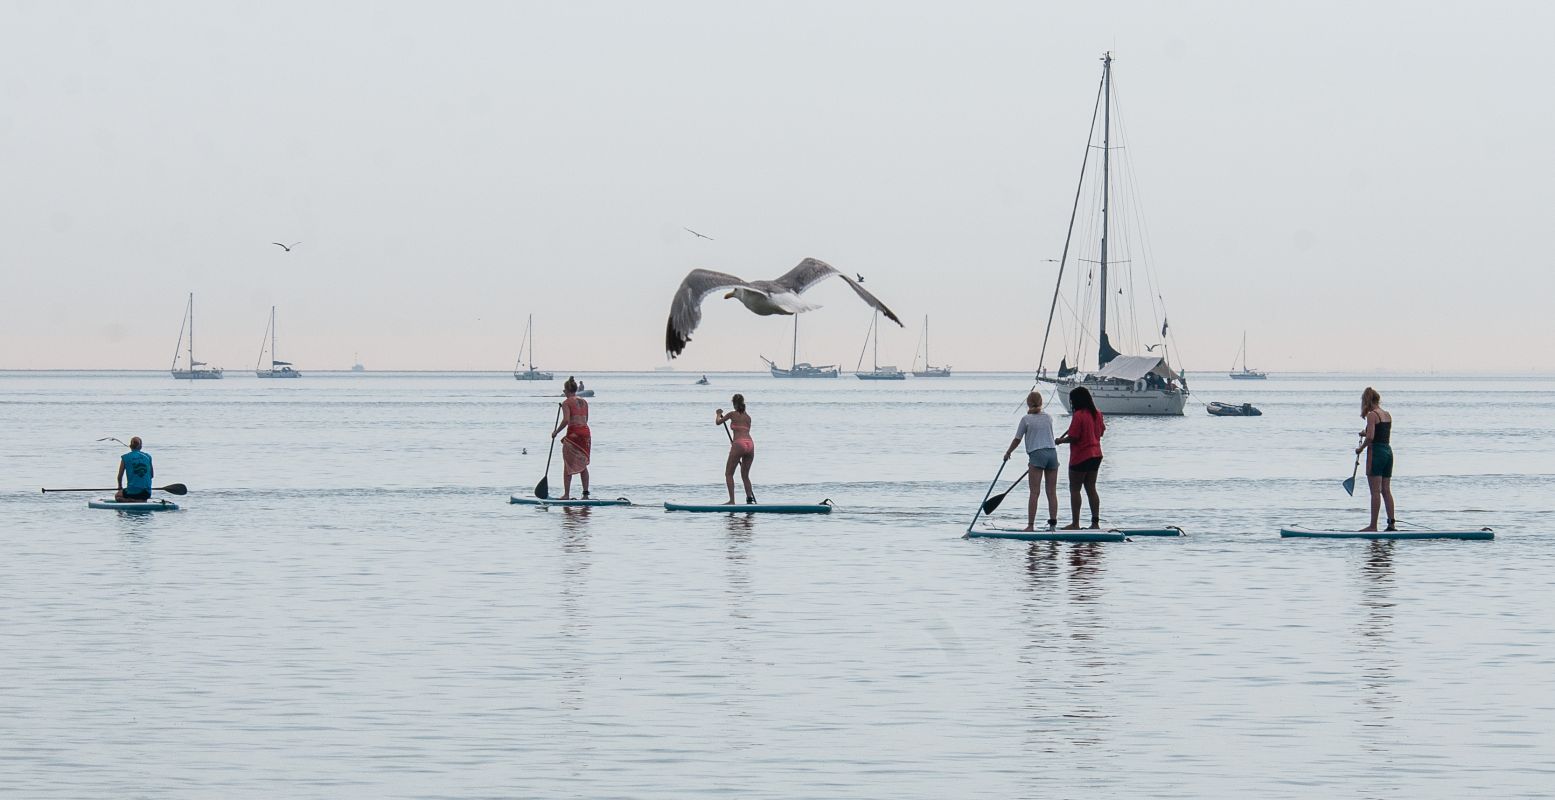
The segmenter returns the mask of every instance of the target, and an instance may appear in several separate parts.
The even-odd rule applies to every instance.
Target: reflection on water
[[[561,507],[560,542],[562,554],[559,588],[559,620],[557,655],[560,661],[558,672],[562,680],[561,705],[570,711],[579,711],[586,702],[589,684],[588,644],[591,638],[591,628],[588,604],[589,591],[588,578],[593,562],[588,528],[592,510],[588,507]]]
[[[1029,637],[1020,660],[1029,666],[1025,706],[1033,714],[1028,748],[1058,754],[1073,754],[1076,748],[1090,750],[1106,744],[1109,738],[1105,722],[1113,716],[1107,709],[1108,663],[1102,638],[1105,625],[1100,612],[1106,594],[1104,546],[1098,543],[1032,542],[1025,553],[1026,587],[1033,599],[1023,608]]]
[[[1370,541],[1364,553],[1361,569],[1360,605],[1364,612],[1357,625],[1357,670],[1362,677],[1360,701],[1368,713],[1359,719],[1364,728],[1374,729],[1366,742],[1366,749],[1386,753],[1393,745],[1391,731],[1398,706],[1398,697],[1394,688],[1399,670],[1393,640],[1395,602],[1393,598],[1395,579],[1393,560],[1396,541]]]

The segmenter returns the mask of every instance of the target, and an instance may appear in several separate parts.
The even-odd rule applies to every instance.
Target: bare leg
[[[1100,506],[1099,495],[1096,486],[1100,471],[1089,473],[1086,477],[1084,485],[1091,512],[1091,529],[1099,529],[1099,512]]]
[[[1374,532],[1378,530],[1378,518],[1382,503],[1381,488],[1382,479],[1378,477],[1368,476],[1367,479],[1370,492],[1370,521],[1368,527],[1361,529],[1362,532]]]
[[[740,460],[738,455],[732,449],[726,461],[726,483],[729,499],[727,504],[735,504],[734,475],[736,467]]]
[[[561,499],[566,500],[570,499],[570,488],[572,480],[572,475],[564,470],[563,478],[564,484],[564,493]]]
[[[1049,528],[1056,526],[1057,512],[1057,485],[1058,473],[1057,469],[1043,470],[1045,478],[1048,512]]]
[[[1079,530],[1081,492],[1083,480],[1083,476],[1074,469],[1070,469],[1068,474],[1069,478],[1069,488],[1072,523],[1062,529],[1066,530]]]
[[[1381,494],[1385,504],[1387,519],[1387,530],[1391,531],[1396,529],[1395,504],[1393,496],[1391,492],[1391,478],[1380,478],[1379,482],[1381,486]]]
[[[581,485],[582,491],[585,496],[589,495],[590,477],[589,469],[585,467],[580,474],[581,474]]]
[[[1045,472],[1032,468],[1028,470],[1029,495],[1028,500],[1028,522],[1025,531],[1033,531],[1040,498],[1041,473]]]
[[[754,494],[752,484],[750,478],[750,471],[754,458],[754,453],[749,453],[744,455],[740,460],[740,472],[747,498],[753,498]]]

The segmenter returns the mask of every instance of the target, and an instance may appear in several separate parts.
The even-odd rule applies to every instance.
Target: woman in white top
[[[1032,390],[1027,397],[1027,413],[1019,422],[1014,438],[1004,454],[1004,460],[1008,460],[1015,448],[1024,440],[1029,464],[1027,475],[1029,479],[1028,520],[1026,531],[1033,531],[1035,522],[1041,485],[1045,483],[1049,513],[1048,530],[1056,529],[1057,495],[1056,491],[1059,463],[1051,417],[1042,411],[1043,403],[1041,393]]]

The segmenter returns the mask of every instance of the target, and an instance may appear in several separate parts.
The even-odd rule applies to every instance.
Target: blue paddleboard
[[[964,534],[964,538],[981,538],[1008,539],[1028,541],[1077,542],[1121,542],[1129,540],[1124,533],[1116,531],[1084,530],[1078,531],[1029,531],[998,529],[970,529]]]
[[[1390,540],[1452,539],[1461,540],[1490,540],[1494,538],[1494,532],[1488,528],[1477,530],[1443,530],[1439,531],[1425,530],[1362,532],[1357,531],[1315,530],[1300,528],[1282,528],[1279,535],[1283,538],[1314,538],[1337,539]]]
[[[94,509],[104,509],[131,512],[173,511],[178,510],[179,506],[175,503],[165,500],[129,501],[124,502],[116,501],[111,496],[87,501],[88,507]]]
[[[814,504],[772,504],[768,503],[748,504],[694,504],[666,502],[664,506],[666,511],[741,513],[827,514],[831,513],[832,505],[829,500]]]
[[[514,495],[510,499],[510,504],[541,506],[575,507],[612,506],[629,506],[633,504],[626,498],[604,499],[570,499],[566,500],[554,499],[543,499]]]

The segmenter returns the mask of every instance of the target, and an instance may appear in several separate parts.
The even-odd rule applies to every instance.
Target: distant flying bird
[[[858,283],[862,283],[865,282],[865,278],[861,274],[855,273],[855,276]]]
[[[1146,346],[1147,352],[1152,351],[1157,347],[1162,345],[1159,343]]]
[[[696,237],[709,240],[710,241],[714,241],[714,238],[703,234],[687,227],[682,228]]]
[[[289,245],[276,242],[271,243],[280,247],[287,252],[291,252],[292,248],[302,243],[303,242],[295,242]]]
[[[666,330],[666,352],[671,359],[681,354],[701,319],[701,302],[715,292],[728,290],[725,299],[738,299],[747,309],[758,315],[791,315],[813,310],[820,307],[805,302],[799,295],[821,281],[834,275],[843,279],[863,300],[902,327],[902,323],[894,313],[856,281],[822,261],[812,258],[806,258],[784,275],[774,280],[746,281],[733,275],[702,269],[692,270],[681,283],[673,299]]]

